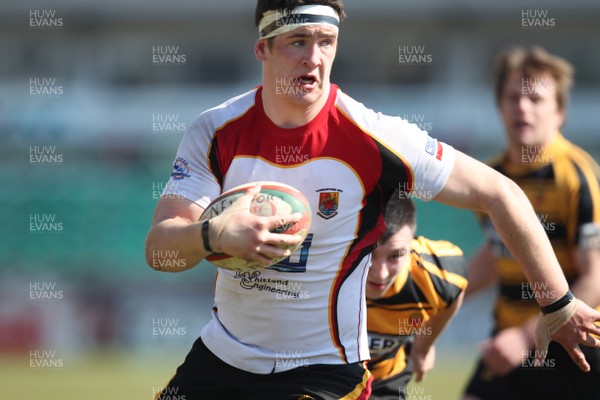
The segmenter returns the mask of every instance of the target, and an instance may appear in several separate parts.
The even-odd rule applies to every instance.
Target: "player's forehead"
[[[411,246],[414,235],[414,231],[407,224],[399,230],[388,238],[384,243],[379,242],[376,252],[383,255],[392,254],[396,253],[400,251],[409,251]]]
[[[259,37],[265,39],[278,36],[304,27],[318,31],[333,30],[337,31],[339,29],[340,17],[335,9],[329,5],[319,4],[306,4],[299,5],[292,9],[271,9],[263,13],[258,25]]]
[[[303,38],[316,38],[320,39],[325,38],[336,39],[338,36],[338,29],[329,25],[321,24],[317,25],[312,25],[299,27],[293,30],[281,34],[276,36],[276,38],[286,39]]]
[[[533,74],[527,75],[522,74],[520,71],[513,71],[508,74],[507,78],[504,83],[504,93],[509,94],[531,94],[533,88],[537,95],[554,95],[556,88],[556,82],[552,75],[546,72],[542,71]]]

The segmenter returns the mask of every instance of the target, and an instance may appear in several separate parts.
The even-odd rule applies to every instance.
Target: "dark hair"
[[[409,226],[412,230],[416,230],[416,209],[411,199],[403,198],[398,190],[396,190],[391,197],[386,206],[385,211],[385,216],[386,230],[379,240],[384,243],[392,236],[405,226]]]
[[[341,22],[346,16],[344,9],[343,0],[258,0],[255,13],[255,24],[257,28],[264,13],[270,10],[282,10],[291,11],[299,6],[306,5],[324,5],[332,7],[338,14]]]
[[[497,60],[495,72],[495,89],[496,101],[499,103],[504,90],[505,83],[508,77],[512,72],[516,72],[520,74],[522,78],[535,78],[544,73],[548,73],[555,81],[557,86],[555,92],[557,103],[560,110],[564,110],[568,99],[569,91],[573,82],[573,68],[569,62],[562,58],[551,54],[547,52],[541,47],[534,47],[528,50],[521,47],[517,47],[501,54]]]

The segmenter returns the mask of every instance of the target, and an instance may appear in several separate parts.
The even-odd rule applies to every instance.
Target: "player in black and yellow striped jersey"
[[[566,140],[559,130],[565,118],[565,104],[572,78],[572,68],[565,60],[551,55],[538,47],[529,51],[517,49],[503,55],[500,59],[496,80],[497,101],[506,130],[509,144],[505,153],[490,162],[492,167],[512,179],[523,189],[533,206],[548,236],[565,275],[575,296],[592,307],[600,306],[600,202],[599,167],[585,151]],[[600,399],[600,392],[596,389],[600,378],[600,349],[582,348],[592,372],[586,374],[572,364],[567,353],[555,343],[551,344],[544,364],[539,369],[533,369],[534,323],[540,310],[536,300],[542,297],[555,298],[561,295],[550,291],[542,283],[535,286],[530,285],[519,264],[511,255],[488,219],[482,216],[482,224],[488,240],[472,260],[469,269],[469,295],[496,281],[499,289],[494,309],[495,328],[491,338],[483,344],[481,360],[467,389],[465,399],[493,399],[566,398]]]
[[[491,167],[512,178],[524,191],[534,207],[542,225],[547,232],[567,280],[572,284],[578,279],[579,271],[575,254],[580,246],[587,248],[592,244],[589,240],[598,240],[596,223],[600,217],[600,195],[597,189],[598,185],[593,165],[582,150],[565,139],[561,134],[557,134],[556,139],[536,157],[536,161],[530,165],[512,165],[504,158],[492,160]],[[504,329],[521,324],[539,312],[539,307],[535,301],[538,296],[551,295],[542,290],[536,293],[519,266],[499,237],[489,219],[483,218],[484,227],[495,262],[500,294],[495,311],[496,329]],[[550,164],[542,160],[551,160]]]
[[[415,238],[416,224],[415,208],[410,200],[404,199],[396,192],[386,206],[386,230],[372,255],[372,262],[367,279],[367,325],[371,358],[368,367],[374,378],[371,399],[402,399],[406,392],[405,388],[414,371],[417,381],[421,380],[426,372],[433,367],[434,355],[433,343],[460,306],[466,284],[466,266],[461,249],[449,242],[432,240],[422,237]]]

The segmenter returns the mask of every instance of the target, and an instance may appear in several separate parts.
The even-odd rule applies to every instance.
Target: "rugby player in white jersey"
[[[600,345],[589,333],[600,333],[593,324],[600,314],[573,299],[544,231],[523,192],[513,183],[495,171],[432,138],[408,121],[375,113],[342,92],[329,78],[337,47],[340,21],[345,17],[342,0],[258,0],[255,18],[259,33],[254,52],[262,65],[262,85],[201,114],[184,135],[175,159],[169,187],[157,206],[146,244],[147,261],[151,266],[164,265],[153,258],[175,253],[183,261],[181,270],[192,268],[211,253],[218,252],[267,264],[273,258],[291,256],[274,266],[247,272],[218,269],[213,315],[165,390],[157,397],[166,400],[175,393],[185,399],[367,399],[370,393],[371,376],[363,363],[369,359],[364,294],[368,255],[385,229],[382,212],[391,194],[399,187],[407,189],[409,195],[486,212],[532,282],[544,282],[562,298],[554,308],[560,309],[543,318],[541,337],[560,341],[583,369],[587,368],[577,344]],[[279,224],[297,221],[296,214],[282,219],[251,215],[248,204],[260,188],[255,187],[232,205],[231,211],[205,221],[198,221],[205,207],[222,192],[245,182],[273,180],[299,188],[307,198],[315,213],[309,234],[298,252],[292,255],[282,247],[298,243],[298,237],[269,232]],[[283,159],[277,156],[287,147],[302,156]],[[559,299],[540,299],[541,307]]]

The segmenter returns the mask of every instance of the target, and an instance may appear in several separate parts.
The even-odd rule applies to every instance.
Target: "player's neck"
[[[329,97],[330,83],[324,90],[323,95],[318,98],[315,102],[309,103],[283,98],[273,90],[267,86],[263,86],[262,96],[262,100],[265,113],[270,120],[276,125],[282,128],[290,129],[306,125],[314,119],[324,107]]]
[[[553,137],[544,142],[538,144],[532,145],[526,145],[518,143],[511,143],[507,150],[506,157],[509,164],[514,165],[531,164],[530,160],[538,156],[543,154],[548,148],[551,144],[555,138],[555,135]]]

